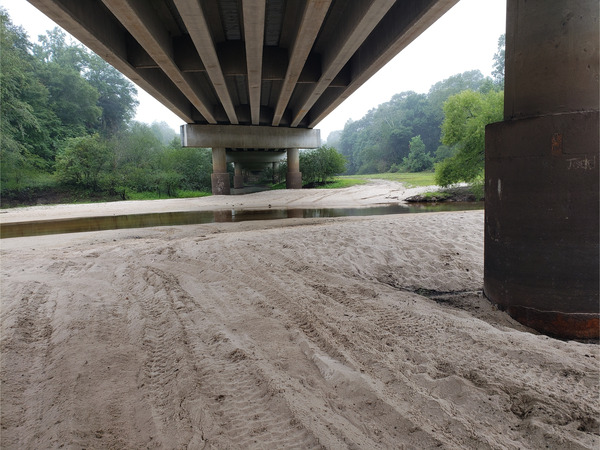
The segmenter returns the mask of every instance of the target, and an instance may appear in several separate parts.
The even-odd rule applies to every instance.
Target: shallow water
[[[22,237],[55,234],[134,228],[199,224],[219,222],[239,222],[251,220],[273,220],[291,218],[316,218],[358,216],[399,214],[428,212],[459,211],[483,209],[483,202],[455,202],[449,203],[418,205],[386,205],[370,207],[352,208],[326,208],[262,209],[258,210],[244,209],[235,209],[208,211],[193,211],[137,214],[60,219],[56,220],[19,222],[0,225],[0,238]]]

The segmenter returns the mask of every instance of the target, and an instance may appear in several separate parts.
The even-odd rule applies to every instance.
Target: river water
[[[433,212],[475,210],[484,208],[483,202],[452,202],[435,204],[385,205],[371,207],[351,208],[336,208],[258,209],[233,209],[209,211],[192,211],[136,214],[59,219],[55,220],[18,222],[0,225],[0,238],[22,237],[55,234],[149,227],[201,224],[219,222],[239,222],[251,220],[272,220],[292,218],[317,218],[382,215]]]

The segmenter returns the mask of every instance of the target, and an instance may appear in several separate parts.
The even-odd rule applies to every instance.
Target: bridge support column
[[[287,189],[302,189],[302,175],[299,169],[299,150],[296,148],[287,148],[287,166],[286,185]]]
[[[508,0],[506,44],[505,105],[504,121],[486,127],[486,192],[484,290],[487,297],[519,321],[544,333],[567,338],[597,338],[599,334],[599,106],[599,33],[597,0]]]
[[[230,184],[229,175],[227,171],[226,149],[222,147],[212,148],[213,173],[211,175],[212,195],[230,195]]]
[[[242,171],[242,167],[241,163],[235,161],[234,166],[234,188],[236,189],[240,189],[244,187],[244,179]]]

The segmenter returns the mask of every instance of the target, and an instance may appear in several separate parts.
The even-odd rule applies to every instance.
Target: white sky
[[[407,91],[426,93],[432,85],[453,75],[478,68],[485,75],[491,75],[494,54],[497,49],[498,38],[505,32],[506,10],[506,0],[461,0],[453,8],[391,61],[317,126],[321,131],[321,136],[325,140],[330,132],[342,129],[348,119],[358,120],[374,107],[389,100],[396,93]],[[57,25],[25,0],[0,0],[0,5],[7,10],[14,24],[22,26],[28,34],[31,41],[36,41],[38,36]],[[138,107],[135,120],[148,123],[164,121],[178,131],[183,121],[138,87]]]

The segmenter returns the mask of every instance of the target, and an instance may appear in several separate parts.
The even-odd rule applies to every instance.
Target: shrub
[[[420,136],[416,136],[411,139],[409,146],[410,150],[409,155],[403,159],[403,167],[406,172],[421,172],[429,170],[433,167],[433,162],[431,156],[426,153],[424,144],[422,141]]]
[[[67,139],[63,147],[57,155],[55,172],[58,179],[62,183],[91,189],[96,192],[99,187],[99,183],[103,171],[108,167],[112,154],[105,142],[101,140],[98,134],[94,135]]]
[[[346,159],[336,149],[325,145],[317,149],[303,152],[300,153],[300,169],[305,184],[312,183],[323,183],[337,174],[343,173],[346,169]]]

